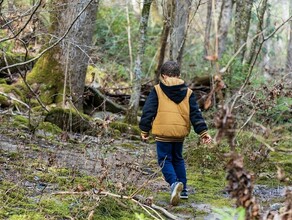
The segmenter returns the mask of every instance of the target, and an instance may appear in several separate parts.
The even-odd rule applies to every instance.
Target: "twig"
[[[5,51],[2,51],[4,60],[6,65],[8,66],[9,65],[7,60],[6,55],[4,52]],[[14,79],[12,77],[12,75],[10,69],[7,69],[7,71],[9,75],[10,80]]]
[[[73,26],[82,14],[87,8],[91,3],[91,2],[95,0],[90,0],[88,3],[79,13],[70,25],[69,27],[63,35],[54,43],[50,46],[43,50],[40,54],[33,58],[29,60],[19,63],[14,64],[9,66],[4,67],[0,69],[0,72],[6,69],[14,67],[28,64],[38,59],[51,49],[58,45],[68,34],[72,28]]]
[[[156,175],[156,174],[162,170],[163,166],[161,168],[154,173],[140,186],[139,187],[139,188],[134,191],[130,196],[132,198],[139,193],[142,189],[144,187],[150,182],[152,177]],[[166,159],[165,157],[164,161]]]
[[[1,39],[0,38],[0,43],[16,38],[20,33],[24,30],[31,20],[33,16],[40,6],[41,6],[42,0],[40,0],[36,7],[33,11],[29,18],[20,30],[13,36]]]
[[[0,91],[0,94],[10,99],[20,103],[26,107],[26,108],[30,109],[30,106],[18,99],[14,97],[10,96],[9,95],[5,93]]]
[[[154,204],[152,204],[151,207],[162,212],[163,214],[169,218],[174,220],[178,220],[179,218],[166,210],[163,208]]]
[[[14,17],[10,20],[8,21],[4,20],[6,23],[1,26],[0,29],[2,29],[6,26],[9,26],[10,24],[18,19],[21,19],[29,15],[30,15],[31,12],[34,7],[34,6],[32,7],[20,15]],[[0,2],[0,6],[1,8],[1,3],[4,1]],[[3,18],[3,13],[1,17]]]
[[[227,72],[226,71],[232,63],[233,61],[245,46],[246,46],[247,42],[245,42],[245,44],[244,42],[235,54],[234,54],[228,62],[225,67],[220,70],[220,74],[221,73]],[[265,41],[272,37],[276,32],[290,20],[291,20],[292,16],[290,16],[290,17],[277,27],[271,34],[266,37],[264,37],[263,41]],[[262,34],[265,30],[265,29],[263,30],[254,36],[251,40],[252,41],[253,41],[258,38],[258,36]]]
[[[223,67],[220,71],[220,73],[222,73],[226,72],[229,67],[237,56],[246,45],[248,43],[246,42],[241,45],[241,46],[237,51],[231,58],[228,62],[225,67]],[[262,34],[263,31],[259,33],[254,36],[251,40],[251,41],[255,40],[258,36]]]
[[[146,209],[147,206],[134,199],[131,200],[136,203],[143,209],[153,218],[156,220],[159,220],[159,218],[155,217],[148,209]],[[158,213],[158,215],[160,218],[161,219],[163,220],[163,219]]]
[[[237,133],[237,135],[239,135],[241,131],[252,118],[253,116],[256,112],[257,111],[253,110],[252,113],[243,125],[242,125]]]

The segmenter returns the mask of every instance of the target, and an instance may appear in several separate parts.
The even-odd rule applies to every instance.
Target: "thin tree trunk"
[[[168,40],[169,35],[171,26],[170,22],[172,14],[173,7],[172,6],[172,0],[166,0],[166,3],[163,8],[164,8],[164,16],[163,29],[161,35],[160,44],[160,48],[158,56],[158,62],[155,71],[155,82],[157,83],[159,82],[160,70],[161,67],[165,60],[166,48],[167,48]]]
[[[189,16],[192,0],[173,0],[173,4],[175,8],[172,18],[172,24],[170,36],[170,58],[175,61],[180,65],[182,61],[183,51],[186,37],[187,33],[187,27],[189,19]]]
[[[258,21],[256,34],[258,37],[254,39],[254,40],[252,43],[249,55],[247,59],[247,60],[246,64],[249,65],[254,62],[255,55],[259,45],[259,41],[261,36],[257,34],[259,34],[263,29],[264,17],[267,6],[267,1],[269,0],[262,0],[257,14],[258,14]]]
[[[133,75],[132,71],[133,65],[132,48],[131,39],[131,26],[130,22],[128,4],[129,4],[127,0],[126,10],[127,22],[127,28],[128,44],[129,50],[130,66],[130,78],[131,82],[133,79]]]
[[[235,41],[234,45],[235,53],[247,40],[250,25],[251,13],[253,2],[253,0],[236,0],[236,4],[235,23]],[[243,61],[246,49],[246,47],[244,47],[239,55],[240,60]]]
[[[263,73],[265,77],[269,77],[269,73],[268,72],[270,68],[270,58],[271,44],[271,40],[267,40],[263,45],[263,60],[262,65],[261,65],[263,69]],[[266,25],[268,31],[271,24],[271,15],[270,10],[271,9],[267,8]],[[269,32],[265,35],[269,35],[270,34]]]
[[[210,35],[212,23],[212,0],[208,0],[207,10],[206,25],[205,29],[204,44],[204,54],[205,58],[209,53],[210,45]]]
[[[220,15],[219,22],[219,28],[218,32],[219,36],[218,42],[219,40],[218,51],[218,57],[221,58],[226,48],[226,44],[227,36],[228,32],[232,17],[233,0],[225,0],[222,2]]]
[[[153,0],[145,0],[143,6],[142,13],[140,21],[140,29],[139,27],[140,35],[139,44],[138,48],[138,52],[135,63],[134,72],[134,78],[132,88],[132,93],[127,114],[125,120],[127,123],[132,124],[137,124],[137,115],[139,106],[139,102],[141,93],[141,85],[142,67],[143,55],[144,57],[145,50],[147,31],[150,8],[152,1]]]
[[[289,35],[288,48],[287,55],[286,66],[286,70],[291,76],[292,72],[292,22],[290,19],[290,28]],[[292,0],[290,0],[289,5],[289,16],[291,16],[292,14]]]

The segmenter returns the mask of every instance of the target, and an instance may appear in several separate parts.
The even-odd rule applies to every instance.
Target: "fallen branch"
[[[104,191],[99,191],[95,189],[91,191],[80,192],[70,191],[62,191],[53,193],[50,195],[84,195],[88,196],[97,195],[110,196],[115,198],[126,199],[131,201],[137,204],[143,208],[152,218],[157,219],[163,219],[157,211],[159,211],[162,213],[169,219],[175,220],[179,220],[180,218],[167,211],[167,210],[162,207],[158,206],[153,203],[152,204],[152,199],[148,199],[141,196],[135,196],[135,199],[130,196],[115,194],[110,192]],[[146,209],[150,209],[153,212],[158,216],[158,218],[155,216],[148,210]]]
[[[97,102],[95,103],[90,103],[88,104],[92,104],[96,107],[97,106],[99,106],[104,103],[105,105],[105,110],[112,111],[110,112],[116,113],[123,112],[127,112],[127,109],[124,107],[114,102],[109,98],[103,94],[97,89],[93,87],[88,87],[84,89],[88,89],[91,93],[93,93],[94,102]]]
[[[154,204],[152,204],[151,207],[159,211],[160,211],[166,216],[171,219],[176,220],[180,219],[180,218],[174,215],[163,208]]]

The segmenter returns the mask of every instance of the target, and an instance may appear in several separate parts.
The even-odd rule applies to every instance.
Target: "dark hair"
[[[172,77],[176,77],[180,76],[180,69],[178,64],[174,61],[169,61],[165,62],[161,67],[160,72],[161,75],[164,75]]]

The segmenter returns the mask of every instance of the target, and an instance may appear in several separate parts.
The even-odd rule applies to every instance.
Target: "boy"
[[[198,107],[195,96],[180,77],[180,69],[177,63],[173,61],[168,61],[162,65],[160,72],[160,83],[153,88],[148,97],[143,108],[143,113],[139,125],[141,132],[141,136],[144,141],[148,139],[150,130],[152,129],[152,133],[155,137],[157,150],[158,161],[165,179],[169,184],[171,188],[171,196],[170,203],[173,205],[178,205],[180,198],[184,199],[188,199],[186,172],[184,160],[182,156],[183,143],[184,139],[189,133],[192,124],[196,133],[200,135],[201,143],[211,143],[212,139],[207,131],[208,129],[206,124]]]

